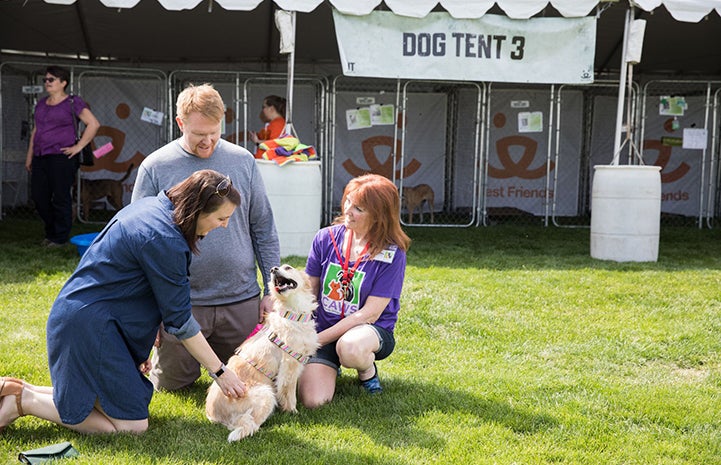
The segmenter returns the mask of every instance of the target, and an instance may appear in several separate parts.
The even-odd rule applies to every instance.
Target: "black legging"
[[[78,167],[75,158],[69,159],[65,154],[53,154],[33,157],[31,177],[31,191],[32,199],[39,214],[45,225],[45,238],[56,243],[64,243],[68,241],[72,225],[72,188]]]

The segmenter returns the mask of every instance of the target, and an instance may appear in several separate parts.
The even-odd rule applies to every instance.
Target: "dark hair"
[[[54,65],[51,65],[46,68],[45,73],[53,76],[57,78],[61,81],[65,81],[67,83],[65,87],[67,89],[70,85],[70,74],[68,70],[62,67]]]
[[[375,174],[367,174],[352,179],[345,187],[341,202],[342,209],[348,197],[352,197],[352,201],[367,211],[373,221],[367,236],[370,256],[375,256],[383,250],[388,244],[395,244],[402,250],[407,251],[410,245],[411,240],[400,227],[400,198],[397,187],[390,180],[383,176]],[[345,212],[334,220],[333,224],[341,224],[344,220]]]
[[[196,231],[199,214],[216,212],[227,200],[236,206],[240,205],[241,198],[239,192],[232,186],[228,177],[214,170],[201,170],[195,172],[187,178],[166,191],[168,197],[174,205],[174,220],[180,229],[193,253],[198,254],[197,243],[198,239]],[[227,191],[224,195],[218,191],[218,187],[225,180],[229,180]]]
[[[266,106],[273,107],[281,116],[285,117],[286,109],[286,99],[282,97],[275,95],[270,95],[265,97],[264,102]]]

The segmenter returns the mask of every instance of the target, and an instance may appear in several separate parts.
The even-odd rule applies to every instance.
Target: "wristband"
[[[224,373],[226,369],[226,365],[222,363],[218,371],[214,373],[208,370],[208,373],[212,379],[216,380]]]

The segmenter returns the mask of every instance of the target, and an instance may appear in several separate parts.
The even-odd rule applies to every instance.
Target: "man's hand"
[[[139,370],[143,375],[147,375],[150,371],[152,367],[152,364],[150,359],[149,359],[139,365]]]

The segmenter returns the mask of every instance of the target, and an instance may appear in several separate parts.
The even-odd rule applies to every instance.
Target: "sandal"
[[[0,380],[0,406],[6,396],[15,396],[16,400],[16,404],[19,416],[20,417],[25,416],[22,407],[22,394],[24,387],[24,382],[18,379],[9,377],[2,377]],[[0,433],[2,433],[6,425],[4,426],[0,426]]]

